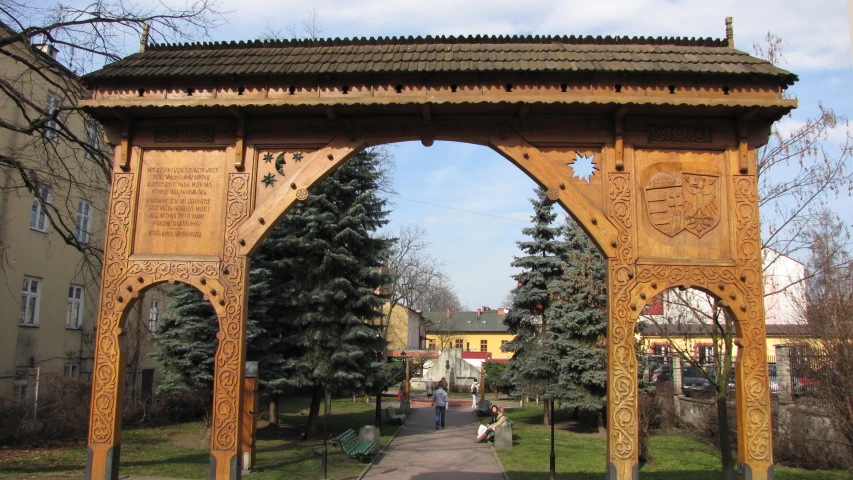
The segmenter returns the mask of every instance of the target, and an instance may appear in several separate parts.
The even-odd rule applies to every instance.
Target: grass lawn
[[[644,480],[718,480],[721,476],[719,453],[714,447],[682,434],[674,433],[653,436],[651,446],[654,462],[642,466],[640,478]],[[568,480],[599,480],[604,479],[606,447],[606,437],[594,427],[594,418],[588,421],[569,422],[568,413],[558,411],[556,416],[555,443],[557,478]],[[543,420],[542,406],[531,405],[523,409],[507,409],[507,416],[513,420],[513,449],[497,452],[511,480],[543,480],[548,478],[550,447],[550,428],[541,424]],[[853,479],[851,473],[831,471],[815,471],[775,466],[775,476],[777,480],[830,480]],[[483,423],[489,422],[489,417],[481,417]]]
[[[209,432],[200,421],[171,426],[151,428],[130,428],[123,432],[120,474],[125,475],[160,476],[191,479],[206,478],[209,458]],[[250,478],[261,480],[304,478],[320,478],[322,458],[314,453],[322,451],[322,439],[298,443],[307,414],[310,398],[297,398],[280,407],[280,428],[259,427],[257,445],[257,473]],[[86,445],[24,450],[0,449],[0,477],[65,476],[79,478],[83,475],[86,453]],[[332,412],[329,416],[329,433],[335,436],[347,429],[373,423],[375,405],[365,405],[360,397],[355,403],[351,398],[333,400]],[[329,445],[329,478],[337,480],[357,477],[366,465],[348,457],[339,448]],[[383,426],[382,445],[386,445],[398,427],[394,426]]]

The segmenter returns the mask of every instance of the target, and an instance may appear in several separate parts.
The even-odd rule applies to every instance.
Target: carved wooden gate
[[[425,38],[160,46],[124,59],[86,77],[94,94],[81,104],[105,124],[115,155],[96,343],[87,479],[118,477],[124,373],[123,328],[131,299],[148,287],[163,281],[189,283],[204,293],[219,315],[210,464],[210,479],[239,479],[239,440],[246,320],[246,282],[250,255],[275,222],[296,203],[309,198],[309,188],[367,146],[410,140],[467,142],[491,147],[525,172],[577,220],[609,260],[607,479],[638,479],[637,384],[634,327],[640,311],[657,293],[674,286],[696,287],[714,295],[738,323],[737,391],[738,451],[744,479],[772,479],[770,399],[765,361],[765,335],[755,149],[766,142],[770,125],[797,105],[781,94],[797,77],[731,48],[731,39],[519,37]]]

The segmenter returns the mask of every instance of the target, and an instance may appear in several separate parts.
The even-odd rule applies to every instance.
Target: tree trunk
[[[270,397],[269,408],[269,425],[277,426],[279,425],[278,420],[278,397]]]
[[[543,401],[544,409],[543,422],[546,426],[550,425],[551,421],[551,412],[550,403],[552,400],[548,398],[544,398]]]
[[[498,401],[499,399],[499,390],[496,386],[494,389],[494,397],[495,401]]]
[[[579,420],[579,414],[580,410],[579,407],[576,406],[573,410],[572,415],[572,419],[575,420]]]
[[[315,387],[312,396],[306,427],[306,431],[308,438],[314,438],[317,436],[319,428],[319,422],[317,421],[319,414],[319,410],[323,396],[323,391],[321,387]]]
[[[721,459],[723,474],[723,480],[735,480],[734,461],[732,453],[731,437],[728,424],[728,404],[725,396],[718,395],[716,401],[717,405],[718,421],[719,437],[721,453]]]

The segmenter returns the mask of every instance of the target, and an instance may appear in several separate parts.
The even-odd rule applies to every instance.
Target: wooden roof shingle
[[[488,71],[551,72],[569,71],[647,73],[667,73],[777,76],[783,85],[791,85],[797,80],[796,75],[746,53],[729,47],[726,40],[703,38],[638,37],[514,36],[427,37],[410,37],[264,41],[155,45],[82,77],[87,83],[103,79],[154,79],[172,76],[249,76],[260,74],[271,76],[315,75],[327,72],[361,72],[373,74],[422,71],[426,64],[435,72]]]

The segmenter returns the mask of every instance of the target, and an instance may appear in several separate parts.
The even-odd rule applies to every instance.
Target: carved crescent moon
[[[283,167],[286,162],[285,161],[284,153],[280,153],[276,159],[275,163],[275,167],[278,173],[283,176],[285,175],[283,171]]]

